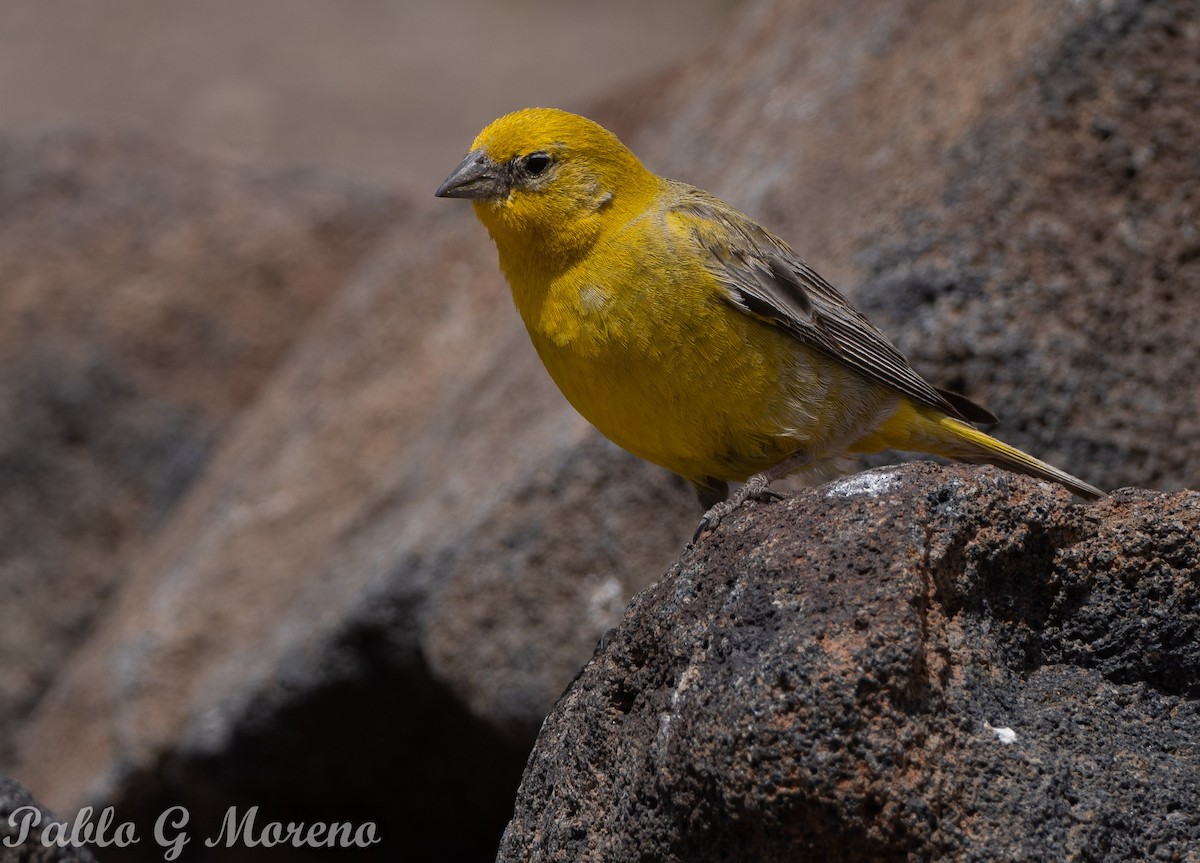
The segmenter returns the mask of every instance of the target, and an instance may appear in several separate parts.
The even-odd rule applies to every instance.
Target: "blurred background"
[[[705,187],[770,226],[866,313],[929,380],[982,402],[1002,418],[996,435],[1103,488],[1194,486],[1200,457],[1198,308],[1197,28],[1192,0],[975,3],[971,0],[612,0],[410,2],[286,0],[11,0],[0,4],[0,770],[68,819],[83,805],[109,806],[146,836],[169,805],[187,806],[196,835],[211,835],[230,806],[261,806],[263,820],[376,821],[386,842],[352,860],[492,860],[542,722],[635,594],[666,572],[695,528],[696,504],[686,484],[606,443],[564,401],[537,360],[496,265],[495,251],[467,204],[431,196],[482,126],[501,113],[540,102],[588,113],[613,128],[652,169]],[[253,849],[206,851],[194,842],[188,860],[336,859]],[[101,860],[162,860],[147,841]]]
[[[67,124],[133,126],[182,141],[205,152],[260,160],[318,165],[382,185],[396,185],[420,195],[429,195],[486,121],[516,108],[541,105],[578,109],[617,86],[631,84],[698,51],[713,36],[734,0],[452,0],[430,4],[413,0],[256,0],[202,0],[166,4],[155,0],[65,0],[51,4],[32,0],[0,3],[0,127],[12,133]]]
[[[514,548],[506,527],[474,541],[555,449],[594,440],[533,364],[488,243],[467,208],[432,197],[485,123],[516,108],[548,104],[579,111],[665,75],[712,44],[735,0],[187,0],[16,0],[0,4],[0,597],[0,768],[67,819],[83,804],[111,805],[144,836],[167,805],[187,805],[198,833],[233,805],[263,805],[264,819],[373,820],[382,826],[381,859],[491,859],[540,719],[637,588],[665,569],[685,528],[667,517],[613,555],[610,535],[620,518],[598,533],[583,498],[577,549],[601,538],[603,561],[529,563],[491,551],[490,542]],[[515,392],[543,400],[513,413],[507,431],[456,416],[477,372],[508,367]],[[472,653],[478,625],[505,632],[488,661]],[[453,572],[477,576],[500,562],[503,600]],[[100,852],[101,859],[162,859],[152,843]],[[548,587],[512,590],[513,573],[542,573]],[[473,459],[457,443],[468,426],[486,442]],[[691,519],[691,499],[671,487],[678,512]],[[524,535],[542,519],[526,513],[515,529]],[[663,477],[633,468],[661,493]],[[521,441],[514,457],[494,442]]]

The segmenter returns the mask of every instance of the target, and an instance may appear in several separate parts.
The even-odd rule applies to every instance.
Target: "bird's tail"
[[[872,439],[885,444],[886,448],[923,452],[967,463],[987,463],[1023,474],[1060,484],[1082,498],[1093,500],[1105,496],[1101,490],[1059,469],[997,439],[961,421],[936,411],[904,401],[894,415],[887,420]]]

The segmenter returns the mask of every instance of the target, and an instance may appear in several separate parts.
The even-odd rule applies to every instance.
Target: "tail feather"
[[[1082,498],[1094,500],[1105,496],[1101,490],[1053,466],[998,440],[966,423],[930,408],[915,405],[905,399],[891,417],[872,435],[853,446],[851,451],[868,452],[883,448],[923,452],[967,463],[988,463],[1030,476],[1060,484]]]
[[[988,463],[1024,474],[1060,484],[1082,498],[1093,500],[1103,497],[1105,493],[1072,475],[951,417],[940,417],[937,425],[948,434],[929,452],[969,463]]]

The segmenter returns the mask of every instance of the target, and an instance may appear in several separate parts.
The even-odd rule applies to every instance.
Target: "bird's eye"
[[[539,176],[550,166],[552,159],[547,153],[532,153],[524,159],[524,167],[528,174],[532,176]]]

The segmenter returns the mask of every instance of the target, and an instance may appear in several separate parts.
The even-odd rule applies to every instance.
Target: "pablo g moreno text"
[[[242,812],[235,806],[227,808],[217,835],[204,838],[203,843],[207,848],[240,846],[267,848],[277,846],[363,848],[380,842],[375,821],[356,824],[345,822],[258,822],[258,806],[252,806]],[[93,821],[93,807],[83,807],[72,822],[46,819],[37,807],[26,805],[14,809],[7,818],[11,834],[1,840],[4,847],[14,848],[27,842],[38,843],[45,847],[80,847],[86,843],[101,847],[125,847],[142,842],[132,822],[117,822],[113,807],[105,807]],[[164,811],[154,822],[153,841],[164,849],[164,860],[175,861],[192,838],[186,830],[191,815],[184,806],[174,806]]]

